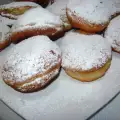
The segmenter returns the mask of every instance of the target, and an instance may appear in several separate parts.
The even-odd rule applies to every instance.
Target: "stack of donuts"
[[[110,67],[112,59],[112,50],[115,52],[120,53],[120,27],[119,23],[120,19],[119,13],[120,13],[120,0],[55,0],[53,4],[48,6],[47,8],[44,8],[40,5],[36,3],[27,1],[26,0],[21,2],[14,2],[0,6],[0,34],[0,50],[2,51],[11,44],[15,44],[9,50],[5,56],[3,65],[1,69],[2,78],[5,83],[10,86],[14,89],[20,92],[27,93],[37,91],[42,89],[58,77],[61,71],[61,68],[63,68],[67,75],[81,82],[89,82],[97,80],[105,75]],[[59,40],[59,44],[55,41]],[[8,25],[11,25],[9,29]]]

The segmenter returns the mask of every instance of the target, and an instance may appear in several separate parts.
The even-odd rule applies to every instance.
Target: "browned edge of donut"
[[[40,78],[52,72],[52,71],[59,70],[60,72],[61,63],[60,63],[56,65],[44,73],[43,74],[39,74],[39,73],[31,77],[25,81],[24,82],[12,83],[14,85],[10,85],[12,84],[10,83],[14,81],[10,80],[4,80],[4,82],[15,90],[19,92],[25,93],[29,93],[36,92],[45,88],[58,77],[59,73],[51,78],[51,75],[49,80],[49,77],[48,79],[44,79],[45,81],[44,85],[43,86],[40,82],[39,84],[37,83],[36,83],[26,86],[23,87],[24,84],[29,83],[33,81],[38,78]]]
[[[102,24],[92,24],[87,21],[86,22],[83,18],[79,17],[79,18],[75,15],[67,8],[66,11],[67,16],[71,24],[74,28],[79,28],[83,30],[84,31],[92,33],[91,32],[93,33],[102,31],[108,26],[109,22],[101,25]],[[71,12],[72,16],[69,15],[68,12]]]
[[[63,68],[68,75],[77,80],[79,80],[83,82],[89,82],[97,80],[99,78],[100,78],[105,75],[106,72],[109,68],[111,64],[112,58],[108,60],[104,66],[100,67],[98,67],[100,68],[93,71],[81,71],[77,70],[77,71],[73,69]],[[95,73],[96,71],[101,73],[102,74],[93,78],[88,78],[90,79],[86,78],[88,79],[84,78],[80,78],[76,77],[76,74],[80,74],[78,75],[83,74],[87,76],[89,74],[93,74],[97,75]]]
[[[120,51],[119,51],[112,47],[112,51],[116,52],[120,54]]]
[[[11,41],[10,40],[6,40],[0,43],[0,51],[1,51],[11,44]]]
[[[15,44],[19,43],[19,42],[23,41],[23,40],[33,36],[40,35],[45,35],[49,37],[50,39],[55,40],[63,36],[64,36],[64,30],[57,31],[56,29],[52,28],[49,28],[45,29],[27,29],[22,31],[16,32],[11,33],[10,38],[11,41]]]

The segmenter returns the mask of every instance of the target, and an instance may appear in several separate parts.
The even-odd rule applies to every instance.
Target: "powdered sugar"
[[[10,2],[12,3],[2,5],[1,4],[0,9],[5,9],[14,8],[26,6],[39,7],[39,5],[33,2]]]
[[[9,35],[9,31],[10,31],[9,27],[5,25],[2,21],[1,19],[0,22],[0,43],[4,42],[6,39],[7,41],[7,39]]]
[[[109,21],[109,20],[111,16],[112,15],[117,12],[120,12],[120,1],[118,0],[70,0],[69,4],[67,5],[68,9],[69,9],[71,10],[67,13],[70,15],[73,13],[77,16],[82,18],[87,21],[91,23],[102,24],[103,24]]]
[[[0,16],[0,20],[2,20],[5,25],[10,25],[15,24],[13,23],[17,20],[10,19],[5,17]]]
[[[54,27],[56,29],[60,29],[61,31],[62,27],[61,28],[62,24],[62,20],[61,22],[60,17],[55,15],[51,13],[47,10],[43,8],[39,7],[40,8],[34,8],[28,11],[23,15],[19,17],[19,18],[15,23],[12,28],[12,32],[21,31],[27,29],[38,28],[42,28],[44,29],[48,27],[52,27],[52,28]]]
[[[2,75],[5,81],[6,80],[11,80],[21,82],[19,81],[24,81],[35,75],[39,73],[39,74],[43,74],[43,73],[59,63],[61,59],[60,58],[61,53],[59,48],[56,44],[49,40],[49,38],[45,36],[36,36],[25,40],[22,42],[13,47],[8,53],[8,55],[7,55],[3,66]]]
[[[69,69],[69,68],[77,70],[89,70],[93,68],[99,68],[103,66],[111,57],[111,47],[109,43],[101,36],[97,35],[83,35],[78,33],[72,32],[70,32],[65,36],[60,45],[62,50],[62,66]]]
[[[112,47],[118,51],[120,51],[120,16],[118,16],[116,17],[110,21],[110,25],[109,23],[107,30],[106,28],[105,35],[104,34],[105,38],[107,38],[110,43],[111,43]]]
[[[37,77],[34,81],[27,83],[26,83],[22,86],[17,89],[20,89],[22,91],[26,91],[26,88],[23,88],[30,85],[37,84],[39,85],[40,83],[41,87],[45,85],[46,81],[47,78],[48,81],[47,82],[57,75],[59,71],[57,68],[56,70],[52,71],[48,74],[43,76],[44,77],[38,78]]]
[[[66,14],[66,8],[68,1],[69,0],[63,0],[65,1],[61,0],[59,1],[58,1],[54,3],[46,9],[48,9],[48,10],[55,14],[60,16],[61,20],[63,21],[66,26],[67,26],[68,22],[68,20]]]
[[[62,1],[64,0],[60,1],[62,0],[58,1],[47,7],[48,10],[58,15],[62,14],[66,14],[66,10],[65,12],[66,9],[66,5],[67,7],[68,0],[66,0]]]

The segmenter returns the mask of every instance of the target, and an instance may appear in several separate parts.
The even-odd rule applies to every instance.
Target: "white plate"
[[[116,53],[113,53],[112,65],[108,71],[105,76],[96,81],[88,83],[83,83],[79,81],[73,79],[66,75],[66,73],[62,70],[59,77],[46,88],[43,90],[35,93],[25,94],[20,93],[14,90],[3,82],[1,77],[0,86],[0,99],[6,103],[11,108],[26,119],[31,120],[63,120],[83,120],[87,118],[92,114],[102,107],[105,104],[119,92],[120,88],[120,79],[119,81],[120,75],[120,64],[119,66],[120,60],[120,55]],[[0,60],[1,66],[5,54],[12,46],[12,45],[0,53]]]

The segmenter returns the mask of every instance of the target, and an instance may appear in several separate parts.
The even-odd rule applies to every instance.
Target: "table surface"
[[[120,120],[120,95],[117,96],[107,105],[97,113],[89,118],[89,120]],[[0,120],[25,120],[22,118],[13,111],[2,102],[0,100]],[[1,0],[0,3],[1,4],[6,3],[11,0],[3,0],[3,1]]]
[[[114,98],[110,103],[97,113],[95,115],[88,119],[89,120],[120,120],[120,94]],[[2,102],[0,100],[0,120],[25,120],[22,118],[13,111]]]

